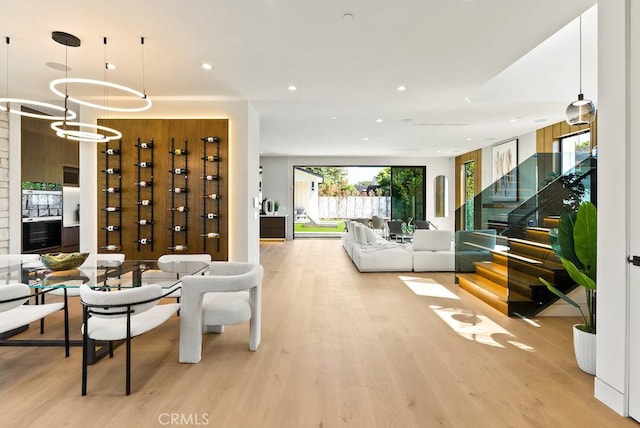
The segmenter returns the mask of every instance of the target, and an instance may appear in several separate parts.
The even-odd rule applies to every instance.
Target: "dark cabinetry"
[[[286,216],[275,216],[268,215],[260,217],[260,239],[273,239],[286,240]]]

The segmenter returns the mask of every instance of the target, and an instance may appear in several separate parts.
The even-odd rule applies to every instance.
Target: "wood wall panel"
[[[589,125],[571,126],[564,121],[553,124],[541,129],[537,130],[536,135],[537,140],[536,145],[536,151],[539,153],[553,153],[553,143],[561,139],[561,138],[582,132],[587,129],[590,129],[591,133],[591,149],[597,145],[597,117],[596,120]]]
[[[186,235],[188,249],[187,253],[204,253],[205,240],[200,236],[203,232],[203,200],[199,197],[204,194],[203,171],[204,137],[215,136],[220,137],[220,143],[207,143],[207,154],[215,154],[215,146],[219,144],[220,163],[219,199],[219,229],[215,230],[215,220],[207,220],[207,232],[216,231],[220,233],[220,239],[206,239],[206,250],[214,260],[228,260],[228,119],[99,119],[98,124],[115,128],[122,132],[121,173],[122,219],[121,229],[122,250],[129,259],[153,259],[170,252],[172,233],[171,228],[177,224],[184,225],[186,217],[188,231],[175,233],[175,244],[183,244]],[[136,166],[138,151],[136,145],[139,137],[142,141],[154,140],[153,195],[153,207],[142,207],[142,213],[149,213],[153,209],[154,223],[153,249],[150,245],[139,245],[135,242],[138,238],[138,188],[135,184],[138,170]],[[187,165],[188,171],[186,184],[182,175],[175,175],[175,187],[188,187],[187,195],[175,194],[176,205],[183,205],[186,199],[189,210],[187,214],[176,213],[174,225],[171,215],[171,191],[172,186],[171,159],[175,157],[175,168],[184,167],[184,156],[172,156],[170,152],[172,137],[176,148],[184,148],[187,139]],[[106,174],[99,172],[105,169],[104,143],[98,151],[98,172],[99,212],[98,216],[99,232],[98,242],[101,247],[114,242],[107,242],[106,232],[102,229],[106,226],[105,202],[104,191]],[[141,237],[150,237],[150,226],[141,226]],[[207,193],[216,193],[214,182],[207,182]],[[214,163],[208,162],[206,174],[214,174]],[[149,160],[149,150],[141,150],[141,160]],[[149,171],[142,170],[142,180],[150,180]],[[148,189],[141,189],[142,199],[149,199]],[[210,200],[209,207],[213,208],[216,204]],[[110,147],[117,146],[111,143]]]
[[[455,220],[455,226],[457,231],[461,228],[462,220],[462,214],[459,209],[464,204],[462,188],[464,175],[464,164],[471,161],[475,162],[475,169],[474,194],[476,195],[482,191],[482,148],[474,151],[466,153],[455,158],[455,205],[456,209]]]

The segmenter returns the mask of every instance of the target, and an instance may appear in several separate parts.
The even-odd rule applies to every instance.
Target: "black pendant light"
[[[579,22],[579,90],[578,99],[569,105],[566,110],[566,122],[570,125],[583,125],[591,123],[596,118],[596,108],[594,102],[588,99],[584,99],[584,96],[582,92],[582,15],[580,15]]]

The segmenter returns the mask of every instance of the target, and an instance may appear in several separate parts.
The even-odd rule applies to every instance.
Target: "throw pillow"
[[[377,238],[373,230],[368,227],[363,227],[366,237],[368,244],[374,244],[377,242]]]

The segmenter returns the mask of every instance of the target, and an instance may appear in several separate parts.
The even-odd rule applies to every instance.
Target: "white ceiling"
[[[144,36],[144,86],[149,97],[169,103],[175,100],[179,115],[207,116],[207,105],[218,100],[249,100],[261,116],[260,145],[263,155],[316,156],[451,156],[484,146],[563,120],[565,106],[578,96],[578,17],[597,2],[593,0],[412,0],[391,2],[387,0],[112,0],[106,1],[68,0],[60,2],[42,1],[5,2],[0,8],[0,30],[12,39],[9,50],[0,47],[0,96],[8,92],[11,97],[52,101],[48,81],[65,75],[45,64],[69,64],[69,77],[105,78],[103,65],[105,58],[119,67],[106,76],[109,81],[142,89],[142,52],[139,36]],[[583,91],[586,97],[597,101],[596,9],[592,8],[583,16]],[[82,39],[82,47],[69,49],[66,61],[64,47],[51,40],[53,30],[71,33]],[[204,72],[201,63],[210,62],[214,68]],[[100,91],[89,94],[103,100],[106,96]],[[287,89],[291,83],[299,89],[293,93]],[[395,89],[402,84],[408,88],[403,93]],[[109,102],[118,102],[114,93]],[[349,12],[353,20],[342,18]],[[102,38],[108,37],[106,50]]]

